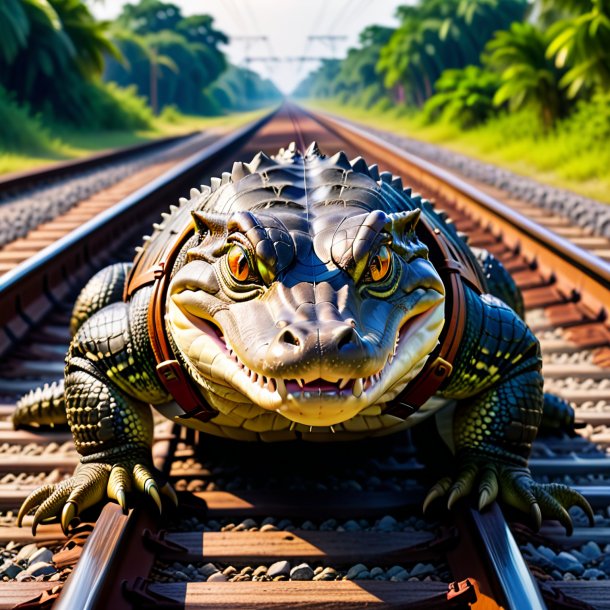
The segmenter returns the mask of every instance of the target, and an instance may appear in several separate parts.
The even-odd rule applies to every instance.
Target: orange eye
[[[241,246],[233,245],[229,251],[227,258],[229,269],[234,278],[238,281],[243,282],[250,276],[250,268],[247,256]]]
[[[372,281],[377,282],[386,278],[390,271],[391,265],[391,257],[392,257],[390,249],[384,245],[379,250],[370,260],[369,265],[369,271]]]

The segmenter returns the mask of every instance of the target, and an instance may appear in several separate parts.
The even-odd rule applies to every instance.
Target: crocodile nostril
[[[300,341],[298,337],[289,329],[285,329],[281,335],[279,339],[280,342],[295,346],[300,346]]]
[[[346,326],[339,332],[336,338],[337,344],[337,349],[340,350],[344,347],[352,343],[356,343],[357,336],[353,327],[349,326]]]

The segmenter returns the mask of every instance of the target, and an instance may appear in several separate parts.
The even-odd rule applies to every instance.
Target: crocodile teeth
[[[338,383],[339,383],[339,390],[343,390],[349,381],[349,378],[342,378],[344,379],[340,379]]]
[[[363,379],[361,378],[357,378],[354,382],[353,388],[352,392],[355,397],[360,397],[363,391]]]
[[[296,380],[299,386],[302,388],[304,387],[304,381],[302,379],[298,378]]]
[[[287,398],[288,394],[286,388],[284,380],[279,378],[275,380],[275,382],[277,387],[277,391],[284,402]]]

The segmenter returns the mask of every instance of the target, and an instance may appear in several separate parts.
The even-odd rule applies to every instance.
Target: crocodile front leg
[[[153,423],[149,404],[167,400],[152,369],[150,348],[142,334],[143,328],[138,321],[142,303],[136,301],[131,304],[119,303],[108,306],[92,317],[80,328],[71,345],[67,360],[65,383],[65,397],[67,417],[81,461],[72,477],[55,485],[47,485],[35,491],[26,499],[19,513],[18,525],[26,514],[35,511],[33,529],[42,521],[61,515],[62,527],[66,530],[70,522],[82,511],[108,496],[126,509],[126,494],[133,488],[150,496],[161,510],[160,493],[175,501],[175,494],[168,485],[162,485],[152,462]]]
[[[531,515],[538,528],[543,518],[557,519],[571,532],[572,524],[567,508],[574,505],[582,507],[592,523],[593,515],[590,506],[582,496],[565,485],[535,483],[526,464],[542,417],[543,399],[540,350],[538,342],[523,321],[502,302],[486,294],[481,299],[468,290],[467,295],[469,317],[465,341],[457,358],[458,365],[447,388],[443,392],[444,397],[459,399],[454,418],[453,435],[456,469],[437,483],[430,491],[424,503],[424,511],[434,499],[447,495],[449,509],[459,499],[475,492],[478,496],[478,506],[482,509],[499,497],[503,502]]]

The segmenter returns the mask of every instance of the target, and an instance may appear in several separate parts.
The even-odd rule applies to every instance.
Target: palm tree
[[[606,0],[584,0],[580,3],[573,0],[560,0],[558,4],[566,4],[566,10],[576,11],[576,16],[563,19],[550,28],[549,33],[551,41],[548,47],[547,56],[554,59],[556,66],[561,69],[568,68],[568,70],[560,81],[560,85],[567,88],[568,97],[573,98],[589,85],[603,90],[610,87],[610,2]]]
[[[542,121],[546,128],[552,127],[555,121],[565,109],[565,103],[559,87],[560,73],[546,55],[548,36],[529,22],[521,23],[515,22],[509,30],[497,32],[493,39],[485,47],[485,62],[491,67],[501,72],[501,85],[494,97],[494,103],[498,106],[508,102],[510,109],[517,110],[529,105],[538,108]]]

